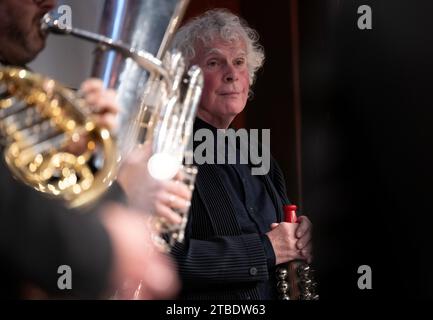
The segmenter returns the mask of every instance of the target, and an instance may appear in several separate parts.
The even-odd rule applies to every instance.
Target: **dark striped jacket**
[[[172,250],[172,254],[177,262],[183,285],[179,299],[196,299],[200,300],[217,299],[259,299],[257,287],[258,282],[267,280],[269,276],[265,253],[259,234],[243,234],[236,218],[236,213],[227,190],[218,175],[216,165],[203,164],[199,166],[188,222],[185,234],[185,240],[183,244],[177,244]],[[276,207],[279,208],[278,221],[281,221],[283,215],[282,205],[288,203],[283,175],[276,162],[272,159],[269,173],[261,177]]]

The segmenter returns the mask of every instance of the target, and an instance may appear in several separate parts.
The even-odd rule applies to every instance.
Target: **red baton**
[[[283,206],[284,214],[284,222],[295,223],[297,223],[297,217],[296,213],[297,207],[296,205],[285,205]]]

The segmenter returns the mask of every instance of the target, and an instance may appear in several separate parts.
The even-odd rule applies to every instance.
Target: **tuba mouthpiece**
[[[55,34],[60,34],[62,35],[70,33],[72,29],[70,27],[66,26],[60,25],[60,20],[51,13],[46,13],[41,20],[41,30],[44,32],[49,32]]]

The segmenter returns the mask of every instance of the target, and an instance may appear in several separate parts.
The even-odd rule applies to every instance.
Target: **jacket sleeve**
[[[181,277],[185,285],[196,287],[205,287],[211,284],[217,284],[221,285],[228,284],[263,281],[268,279],[268,274],[267,261],[260,236],[256,233],[236,236],[220,236],[205,240],[190,239],[186,244],[178,244],[172,249],[171,253],[176,259]]]

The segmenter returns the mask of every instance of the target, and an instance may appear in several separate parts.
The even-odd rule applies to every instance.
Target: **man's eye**
[[[218,62],[215,60],[211,60],[207,62],[207,66],[212,67],[214,67],[218,65]]]
[[[235,65],[240,66],[241,66],[245,64],[245,60],[243,59],[238,59],[235,61]]]

